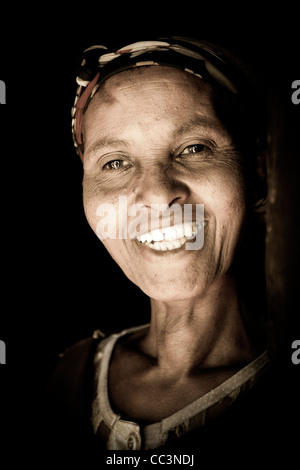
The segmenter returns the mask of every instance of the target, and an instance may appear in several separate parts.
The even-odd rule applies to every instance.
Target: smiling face
[[[99,205],[109,204],[116,217],[111,219],[112,225],[121,218],[123,224],[130,225],[137,214],[120,213],[120,198],[126,202],[128,208],[138,203],[141,213],[150,215],[153,205],[168,208],[181,208],[183,219],[185,207],[193,208],[190,223],[183,226],[172,218],[165,230],[153,232],[148,229],[141,230],[138,238],[120,237],[122,226],[117,226],[116,237],[101,240],[108,251],[130,280],[152,298],[165,301],[195,297],[204,293],[207,288],[227,273],[232,261],[245,216],[245,193],[241,167],[241,158],[229,134],[215,112],[211,87],[195,76],[170,67],[153,66],[140,68],[120,73],[108,79],[93,98],[85,114],[83,123],[84,157],[83,199],[85,212],[88,222],[96,234],[100,219]],[[195,223],[196,205],[204,204],[204,245],[200,250],[186,249],[187,237],[192,236],[199,227]],[[157,213],[161,223],[163,213]]]

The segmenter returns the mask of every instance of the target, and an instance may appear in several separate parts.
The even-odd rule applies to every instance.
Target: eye
[[[129,164],[126,160],[116,159],[108,162],[103,165],[103,169],[113,171],[121,169],[129,165]]]
[[[188,156],[197,154],[203,157],[207,157],[207,156],[211,155],[212,151],[207,145],[203,144],[194,144],[186,147],[179,155],[179,157],[182,156]]]

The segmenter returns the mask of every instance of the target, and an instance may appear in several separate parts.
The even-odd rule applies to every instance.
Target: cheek
[[[214,239],[215,241],[216,253],[219,258],[220,271],[225,272],[231,264],[240,239],[246,216],[246,211],[245,194],[243,186],[235,184],[229,181],[223,187],[223,197],[218,199],[215,204],[215,234]]]
[[[98,206],[97,199],[87,194],[83,188],[83,206],[86,219],[88,223],[94,232],[96,233],[97,217],[97,208]]]
[[[226,185],[223,190],[223,198],[218,198],[215,202],[216,233],[216,238],[227,242],[226,244],[228,249],[233,250],[238,241],[245,220],[246,212],[245,194],[244,194],[243,188],[237,187],[229,187]]]
[[[108,252],[117,264],[123,269],[122,267],[124,263],[124,259],[126,262],[126,256],[123,243],[121,240],[105,239],[101,240],[101,241]]]
[[[246,203],[245,194],[243,186],[232,184],[229,179],[224,185],[220,185],[220,190],[213,199],[215,209],[219,219],[233,223],[239,220],[244,217],[246,209]]]
[[[101,201],[100,203],[98,199],[94,200],[84,198],[84,208],[85,214],[87,221],[91,228],[97,236],[102,242],[106,240],[115,240],[123,237],[119,235],[118,213],[114,204],[108,203]]]
[[[83,205],[86,218],[91,228],[102,242],[106,240],[123,240],[129,237],[128,230],[129,226],[128,215],[128,210],[132,197],[128,197],[126,188],[118,194],[108,195],[98,190],[96,191],[90,191],[93,185],[89,187],[84,182],[83,187]]]
[[[138,257],[136,257],[131,247],[130,248],[125,240],[112,240],[106,239],[101,241],[113,260],[119,267],[123,272],[128,279],[132,282],[138,286],[144,291],[147,284],[147,276],[145,272],[145,268],[141,270],[141,259]]]
[[[221,271],[226,270],[230,264],[240,237],[246,214],[246,202],[244,181],[242,177],[238,176],[236,172],[226,171],[222,167],[218,170],[210,171],[198,178],[198,184],[193,184],[193,192],[197,194],[197,202],[204,203],[204,216],[210,220],[207,242],[207,248],[218,261]]]
[[[246,201],[246,196],[244,180],[240,173],[221,168],[218,169],[208,170],[198,175],[194,182],[191,183],[190,186],[198,202],[204,204],[204,210],[210,213],[210,212],[222,219],[226,219],[235,214],[238,216],[245,211]]]
[[[84,173],[83,182],[83,205],[86,217],[89,224],[95,233],[97,232],[97,225],[103,221],[103,225],[108,223],[112,230],[115,228],[116,211],[115,206],[115,202],[117,198],[112,196],[108,197],[106,193],[101,186],[101,182],[99,182],[97,176]]]

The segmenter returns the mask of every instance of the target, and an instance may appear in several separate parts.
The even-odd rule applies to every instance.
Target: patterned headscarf
[[[207,42],[184,38],[173,37],[166,39],[137,42],[120,48],[114,51],[109,51],[104,45],[94,45],[84,51],[76,81],[78,86],[72,111],[72,134],[74,144],[81,160],[83,156],[82,123],[83,116],[92,98],[102,83],[112,76],[123,71],[136,67],[154,65],[162,65],[176,67],[195,75],[201,79],[216,82],[233,94],[241,107],[247,112],[252,112],[257,102],[260,92],[256,79],[251,73],[239,60],[223,48]]]

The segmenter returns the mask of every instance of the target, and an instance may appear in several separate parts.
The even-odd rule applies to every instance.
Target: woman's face
[[[83,123],[84,155],[83,201],[87,219],[94,232],[99,234],[99,227],[105,220],[111,237],[102,239],[103,244],[130,280],[152,298],[166,301],[191,298],[203,294],[209,286],[227,272],[231,264],[245,215],[245,194],[239,153],[226,129],[215,113],[210,86],[191,74],[169,67],[153,66],[140,68],[120,73],[108,79],[102,88],[93,98],[85,114]],[[163,213],[154,209],[164,207],[172,209],[176,205],[182,209],[182,220],[196,220],[196,205],[204,204],[204,243],[201,249],[186,249],[188,231],[196,228],[191,223],[183,227],[171,217],[168,225],[163,232],[150,232],[151,226],[141,223],[137,230],[140,236],[134,238],[125,235],[124,228],[131,226],[139,214],[155,217],[162,224]],[[126,211],[135,204],[139,204],[140,213]],[[185,218],[184,211],[193,207],[191,218]]]

